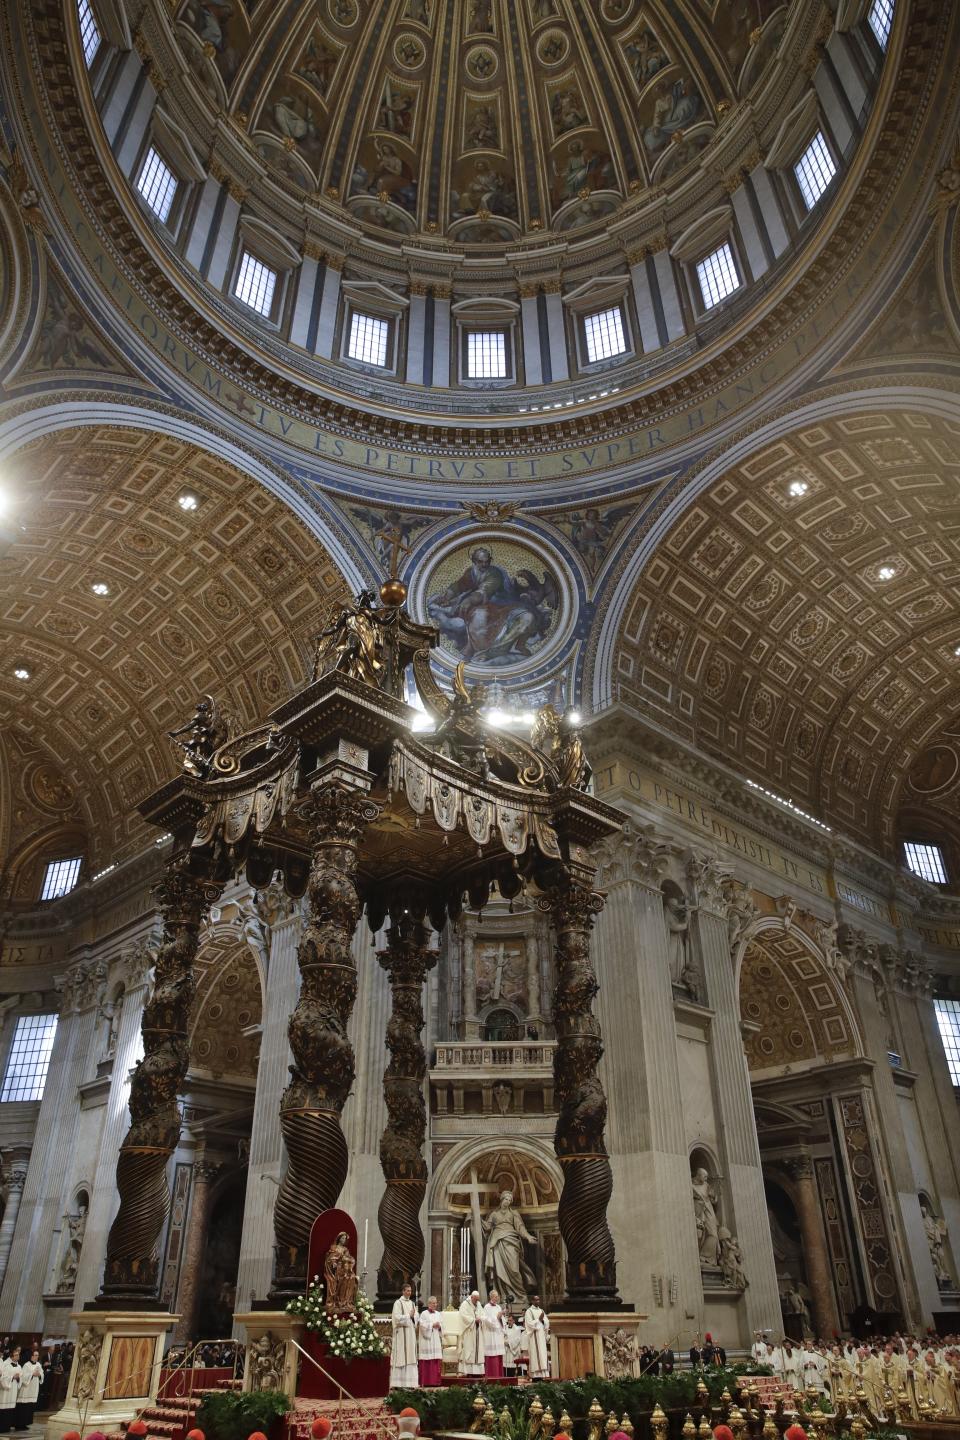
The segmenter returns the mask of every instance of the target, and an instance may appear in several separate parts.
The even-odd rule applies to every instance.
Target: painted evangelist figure
[[[437,576],[425,603],[429,617],[438,626],[444,647],[459,657],[479,663],[502,665],[534,655],[557,625],[561,598],[554,576],[540,567],[540,577],[518,559],[526,553],[511,545],[509,560],[493,545],[481,543],[471,547],[467,564],[456,574],[459,552],[442,569],[445,575]]]

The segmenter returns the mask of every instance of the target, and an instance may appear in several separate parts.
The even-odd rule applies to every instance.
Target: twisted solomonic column
[[[151,1298],[156,1295],[159,1265],[156,1247],[171,1205],[166,1166],[180,1138],[181,1116],[178,1102],[189,1064],[189,1022],[195,986],[193,963],[199,944],[199,930],[208,909],[220,894],[222,886],[187,872],[179,863],[171,869],[155,890],[163,923],[162,937],[156,952],[154,989],[144,1007],[141,1024],[144,1052],[132,1075],[129,1102],[131,1125],[121,1145],[115,1178],[121,1203],[108,1235],[101,1304],[123,1297]]]
[[[437,960],[437,952],[431,948],[422,910],[393,909],[386,950],[378,952],[378,960],[390,977],[392,1010],[385,1037],[390,1058],[383,1078],[388,1121],[380,1143],[380,1160],[386,1184],[378,1212],[378,1223],[384,1246],[378,1273],[378,1301],[397,1299],[404,1285],[422,1273],[425,1245],[419,1215],[426,1189],[427,1169],[423,1154],[426,1131],[426,1110],[423,1089],[427,1061],[422,1039],[424,1021],[422,994],[425,977]]]
[[[281,1100],[280,1125],[289,1161],[276,1199],[274,1294],[301,1293],[305,1285],[310,1231],[317,1215],[336,1204],[348,1174],[348,1151],[339,1120],[354,1079],[355,1061],[347,1030],[356,995],[357,977],[350,945],[362,908],[357,889],[358,847],[366,825],[379,810],[363,793],[330,783],[312,791],[297,808],[310,828],[313,853],[307,894],[309,903],[297,953],[301,979],[300,997],[289,1022],[288,1035],[293,1058],[290,1081]]]
[[[599,1023],[591,1008],[599,987],[590,957],[590,935],[593,919],[603,905],[602,896],[571,883],[553,892],[545,902],[552,916],[556,940],[556,983],[553,1004],[557,1043],[554,1060],[555,1095],[560,1109],[555,1132],[555,1151],[563,1170],[564,1182],[558,1210],[559,1224],[567,1255],[566,1276],[567,1293],[570,1301],[607,1304],[617,1301],[615,1249],[605,1214],[612,1191],[612,1171],[604,1140],[607,1102],[597,1070],[603,1051]]]

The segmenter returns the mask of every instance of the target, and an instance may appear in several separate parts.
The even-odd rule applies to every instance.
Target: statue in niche
[[[500,1196],[499,1206],[481,1221],[483,1233],[487,1237],[484,1254],[484,1271],[488,1279],[488,1287],[497,1289],[506,1303],[524,1300],[537,1289],[537,1280],[524,1257],[523,1242],[537,1244],[536,1238],[528,1232],[519,1212],[514,1209],[512,1191],[503,1191]]]
[[[945,1253],[945,1244],[947,1233],[946,1227],[927,1204],[921,1204],[921,1213],[924,1229],[937,1283],[940,1289],[951,1289],[953,1285],[952,1278],[946,1264]]]
[[[811,1311],[806,1299],[791,1279],[781,1296],[781,1306],[785,1316],[795,1315],[801,1318],[802,1330],[804,1335],[813,1334]]]
[[[359,1280],[356,1274],[355,1260],[348,1247],[346,1232],[340,1232],[327,1252],[324,1262],[325,1308],[328,1316],[337,1316],[355,1310]]]
[[[57,1286],[57,1294],[72,1294],[75,1288],[87,1221],[87,1206],[81,1202],[77,1214],[67,1216],[68,1236],[67,1248],[62,1261]]]
[[[691,1184],[701,1266],[718,1267],[720,1263],[720,1225],[717,1208],[719,1201],[719,1196],[706,1168],[700,1166],[692,1173]]]
[[[727,1227],[721,1225],[718,1230],[719,1262],[722,1275],[726,1284],[732,1288],[741,1291],[747,1289],[748,1283],[743,1266],[742,1254],[737,1237],[732,1234]]]
[[[667,929],[669,967],[672,984],[679,986],[685,986],[689,977],[689,914],[687,905],[681,896],[670,891],[663,891],[664,917]]]
[[[102,1057],[104,1062],[113,1060],[116,1055],[119,1027],[124,1001],[124,994],[122,989],[114,999],[102,1002],[99,1011],[100,1017],[107,1022],[107,1030]]]

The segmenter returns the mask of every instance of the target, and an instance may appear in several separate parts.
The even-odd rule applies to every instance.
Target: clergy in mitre
[[[417,1354],[417,1315],[416,1306],[412,1298],[412,1286],[408,1283],[403,1286],[401,1296],[395,1301],[392,1312],[392,1339],[390,1373],[390,1388],[415,1388],[418,1383]]]
[[[461,1329],[458,1373],[462,1375],[475,1376],[483,1376],[485,1372],[484,1361],[484,1317],[478,1290],[474,1290],[469,1297],[462,1302],[459,1308],[459,1314]]]
[[[442,1321],[437,1309],[437,1298],[431,1295],[427,1302],[427,1307],[420,1314],[418,1327],[419,1333],[419,1385],[425,1388],[439,1386],[441,1382],[442,1344]]]
[[[503,1378],[505,1345],[504,1330],[504,1316],[499,1301],[499,1296],[497,1290],[490,1290],[487,1303],[483,1307],[484,1371],[486,1378],[498,1380]]]
[[[549,1378],[549,1320],[540,1303],[540,1296],[534,1295],[524,1317],[524,1327],[528,1342],[528,1377],[532,1380]]]

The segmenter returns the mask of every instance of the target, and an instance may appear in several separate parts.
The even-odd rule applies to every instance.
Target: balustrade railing
[[[476,1041],[440,1043],[435,1048],[433,1066],[434,1070],[477,1070],[489,1068],[534,1071],[552,1071],[556,1043],[552,1041],[496,1042]]]

